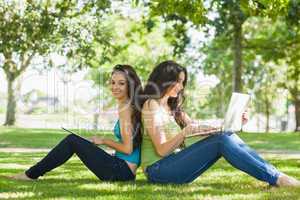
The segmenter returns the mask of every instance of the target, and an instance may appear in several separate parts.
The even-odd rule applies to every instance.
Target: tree
[[[68,29],[67,25],[72,25],[71,20],[88,12],[97,13],[98,16],[102,14],[104,10],[108,8],[110,4],[108,0],[103,1],[99,0],[85,2],[69,1],[65,1],[61,0],[53,1],[46,0],[42,1],[19,1],[14,0],[10,1],[0,1],[0,40],[1,44],[0,49],[0,54],[2,57],[1,67],[4,71],[8,82],[7,92],[8,94],[6,114],[5,125],[13,125],[15,122],[16,102],[14,92],[14,84],[16,80],[30,65],[33,58],[37,55],[46,55],[50,52],[55,49],[56,45],[64,43],[64,39],[74,38],[73,35],[68,35]],[[76,31],[80,34],[80,29]]]
[[[260,66],[264,66],[259,70],[258,69],[254,76],[252,79],[254,86],[252,89],[254,94],[253,104],[257,113],[262,113],[264,114],[266,118],[265,127],[265,132],[269,132],[270,128],[270,120],[271,114],[275,113],[276,109],[276,107],[274,101],[275,100],[279,97],[279,93],[280,91],[278,85],[281,80],[282,76],[282,70],[280,70],[280,66],[279,66],[272,62],[264,63],[264,61],[258,61]]]
[[[231,48],[232,53],[234,61],[232,67],[232,91],[241,92],[243,91],[242,87],[243,83],[242,79],[243,71],[243,62],[244,40],[243,25],[249,17],[254,16],[267,16],[275,18],[283,12],[284,12],[287,6],[287,1],[283,1],[275,0],[277,1],[268,2],[261,0],[256,1],[236,0],[223,0],[225,1],[212,0],[209,9],[210,13],[216,13],[216,16],[211,20],[209,20],[208,24],[211,25],[207,28],[215,27],[216,31],[216,36],[223,35],[232,43],[226,48]]]
[[[116,13],[109,16],[105,23],[110,24],[111,32],[111,40],[114,42],[106,55],[107,59],[101,64],[98,58],[103,54],[95,45],[94,48],[96,54],[97,55],[90,59],[91,67],[88,79],[93,80],[94,86],[98,88],[99,94],[95,97],[94,102],[95,104],[101,98],[101,109],[106,109],[112,106],[114,101],[110,94],[111,93],[107,87],[109,78],[113,67],[117,64],[129,64],[133,66],[143,82],[146,82],[149,75],[155,65],[163,60],[169,59],[173,57],[173,48],[169,43],[169,42],[164,36],[164,29],[159,24],[157,19],[152,18],[150,22],[148,18],[142,18],[142,23],[140,23],[140,19],[133,19],[132,16],[124,16],[120,13]],[[120,27],[124,27],[121,30]]]
[[[262,0],[253,0],[249,1],[245,0],[221,0],[223,1],[216,0],[204,1],[200,0],[194,1],[190,1],[186,0],[182,1],[171,1],[155,0],[148,3],[151,10],[151,15],[160,16],[167,20],[171,20],[180,21],[185,24],[189,21],[198,26],[207,24],[210,30],[213,26],[216,31],[216,35],[222,34],[227,36],[227,38],[233,43],[227,47],[232,48],[232,51],[234,62],[232,66],[232,91],[242,91],[243,57],[243,24],[249,16],[257,16],[255,15],[269,16],[274,18],[281,13],[285,11],[289,0],[276,0],[271,2]],[[174,26],[174,30],[178,32],[179,34],[184,35],[187,29],[182,29],[182,26]],[[209,17],[209,14],[214,14],[213,18]],[[186,46],[186,43],[181,43],[181,46]],[[139,2],[138,0],[133,2]],[[204,6],[205,4],[209,6]],[[187,43],[188,39],[186,39]]]
[[[245,48],[255,50],[257,54],[260,54],[265,62],[275,62],[277,66],[282,68],[282,74],[284,75],[284,79],[279,79],[277,74],[276,80],[278,83],[277,87],[280,87],[289,91],[289,98],[295,108],[296,122],[295,132],[300,130],[300,62],[299,64],[300,57],[300,12],[300,1],[293,0],[288,3],[288,9],[286,13],[282,13],[272,24],[270,20],[261,21],[261,25],[247,33],[252,38],[246,41]]]
[[[287,74],[287,81],[282,84],[284,88],[288,89],[291,97],[291,100],[295,107],[296,123],[295,131],[300,131],[300,25],[300,2],[296,0],[290,0],[289,7],[286,24],[289,35],[285,35],[289,38],[289,40],[285,40],[287,45],[285,47],[286,49],[285,54],[287,57],[286,61],[288,65]]]

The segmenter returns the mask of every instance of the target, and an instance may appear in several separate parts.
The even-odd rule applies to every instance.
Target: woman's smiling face
[[[112,74],[110,82],[110,86],[112,94],[116,99],[121,100],[128,99],[128,84],[125,76],[123,72],[119,72],[117,71]]]

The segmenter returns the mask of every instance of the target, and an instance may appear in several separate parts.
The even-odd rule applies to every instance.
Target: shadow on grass
[[[214,180],[210,182],[199,179],[192,183],[180,185],[168,184],[155,184],[149,183],[144,179],[139,179],[135,181],[127,182],[104,182],[94,178],[75,178],[67,179],[46,177],[46,178],[35,181],[19,181],[0,178],[0,185],[3,190],[0,192],[14,193],[19,195],[16,199],[75,199],[79,198],[88,199],[92,198],[115,199],[183,199],[198,199],[205,196],[215,197],[213,199],[257,199],[270,199],[261,197],[269,197],[272,199],[279,199],[283,197],[292,197],[288,199],[293,199],[299,195],[299,191],[282,189],[275,189],[276,192],[285,191],[282,193],[274,194],[274,188],[271,188],[266,185],[259,182],[255,182],[246,180],[235,182],[234,176],[226,181],[218,182]],[[31,193],[31,197],[27,195]]]
[[[113,195],[122,196],[124,195],[133,197],[138,195],[147,194],[155,194],[165,196],[172,196],[176,197],[178,195],[178,191],[181,190],[181,194],[184,195],[184,190],[196,186],[192,184],[177,185],[169,184],[166,185],[162,184],[155,184],[149,183],[145,180],[137,180],[133,182],[103,182],[99,180],[91,178],[68,179],[48,178],[43,179],[35,181],[20,181],[8,179],[6,180],[6,184],[14,188],[14,192],[20,193],[25,192],[34,192],[37,196],[51,198],[58,198],[65,197],[63,198],[74,197],[93,197],[94,195],[107,196]],[[227,187],[229,185],[213,184],[208,184],[211,188],[215,188],[216,191],[209,189],[205,189],[206,194],[224,194],[224,192],[217,189],[223,187]],[[201,187],[198,188],[200,189],[196,189],[192,192],[187,192],[191,195],[201,193]],[[26,197],[27,200],[31,198]]]

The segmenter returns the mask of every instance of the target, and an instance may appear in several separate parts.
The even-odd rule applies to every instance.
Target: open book
[[[230,100],[223,122],[218,128],[218,126],[200,125],[203,130],[203,131],[189,135],[186,137],[201,136],[205,136],[217,133],[223,131],[229,131],[236,132],[241,130],[242,128],[242,116],[246,109],[250,101],[250,95],[241,93],[233,93]],[[217,127],[212,129],[211,130],[212,127]]]

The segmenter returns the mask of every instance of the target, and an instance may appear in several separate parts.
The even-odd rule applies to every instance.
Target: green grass
[[[62,130],[63,129],[56,130],[58,129],[32,129],[14,128],[10,128],[0,127],[0,148],[7,147],[16,147],[39,148],[50,148],[54,146],[59,141],[68,134],[68,133]],[[85,137],[89,137],[90,136],[99,134],[107,136],[112,138],[114,136],[110,133],[96,132],[90,132],[83,130],[71,130]]]
[[[60,129],[33,129],[11,128],[0,127],[0,148],[7,147],[16,147],[39,148],[50,148],[54,146],[59,141],[68,134],[68,133]],[[261,133],[241,133],[240,136],[244,141],[252,147],[256,149],[263,150],[281,150],[300,151],[300,133],[267,133],[269,134]],[[88,137],[94,135],[104,135],[107,137],[113,138],[112,133],[108,132],[90,132],[83,130],[72,130],[84,137]]]
[[[300,189],[286,188],[271,188],[265,183],[259,181],[231,167],[224,159],[220,159],[216,164],[192,183],[183,185],[167,185],[149,184],[139,168],[136,182],[120,183],[112,183],[100,181],[89,171],[85,167],[75,155],[74,157],[62,166],[52,171],[37,181],[32,182],[11,180],[0,176],[0,199],[109,199],[194,199],[217,200],[238,200],[242,199],[261,200],[289,200],[300,199]],[[53,146],[67,134],[59,130],[41,129],[32,129],[0,128],[0,147],[19,147],[42,148],[48,148]],[[288,150],[299,151],[299,134],[248,134],[241,135],[244,140],[257,149],[272,150]],[[46,153],[0,153],[0,175],[10,175],[24,171],[26,169],[43,157]],[[271,163],[281,170],[300,179],[300,159],[292,159],[284,156],[272,157],[267,158]],[[80,131],[81,135],[88,136],[92,134]]]

